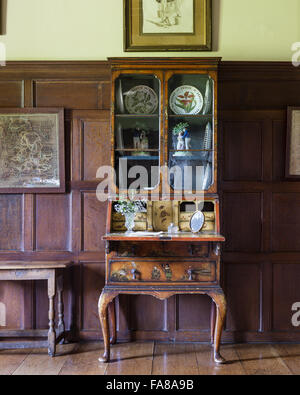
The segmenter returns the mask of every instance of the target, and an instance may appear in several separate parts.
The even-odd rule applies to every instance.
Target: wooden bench
[[[68,261],[27,262],[21,261],[4,261],[0,263],[0,280],[7,281],[47,280],[48,287],[49,309],[49,330],[12,330],[0,329],[0,338],[16,338],[47,337],[47,340],[35,340],[27,342],[21,341],[0,341],[0,349],[27,348],[44,348],[48,347],[48,354],[54,358],[56,351],[56,345],[64,341],[65,337],[64,312],[63,299],[62,295],[63,291],[63,270],[72,265],[72,262]],[[57,334],[55,328],[55,315],[54,300],[56,293],[56,288],[58,295],[58,319]]]

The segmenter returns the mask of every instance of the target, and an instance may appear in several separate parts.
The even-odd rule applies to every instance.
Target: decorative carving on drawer
[[[193,260],[176,261],[160,259],[156,261],[152,259],[130,261],[123,258],[125,260],[111,260],[109,263],[109,279],[112,283],[121,282],[143,283],[152,282],[168,283],[189,282],[193,281],[195,283],[214,283],[216,280],[216,261],[191,261]]]
[[[161,277],[161,273],[159,269],[155,266],[152,271],[152,277],[151,275],[152,280],[157,281],[159,281]]]
[[[162,267],[165,274],[166,278],[167,281],[171,281],[172,280],[172,276],[173,276],[171,268],[169,264],[167,262],[166,264],[162,264]]]
[[[121,270],[113,272],[112,272],[110,277],[110,281],[115,282],[127,282],[131,280],[128,277],[129,274],[126,269],[121,269]]]

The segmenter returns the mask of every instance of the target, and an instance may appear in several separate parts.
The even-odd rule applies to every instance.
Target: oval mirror
[[[195,233],[200,232],[200,231],[204,225],[205,219],[204,214],[200,211],[196,211],[192,216],[190,220],[190,228],[193,233]]]

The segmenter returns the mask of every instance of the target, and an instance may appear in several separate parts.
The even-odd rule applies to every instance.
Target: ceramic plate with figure
[[[148,86],[142,85],[138,85],[140,86],[136,86],[125,93],[125,106],[129,114],[150,114],[154,113],[158,106],[158,98],[154,90]]]
[[[183,85],[175,89],[172,93],[170,97],[170,107],[172,111],[176,114],[181,115],[194,115],[199,113],[202,109],[204,100],[202,95],[200,91],[196,88],[192,86],[187,85]]]

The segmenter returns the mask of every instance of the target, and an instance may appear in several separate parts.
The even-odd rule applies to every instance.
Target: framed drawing
[[[287,116],[287,131],[286,154],[286,178],[300,178],[300,107],[288,107]]]
[[[64,116],[64,110],[60,108],[54,108],[8,109],[2,108],[0,111],[0,193],[61,193],[65,192]]]
[[[124,4],[124,50],[133,52],[142,51],[212,51],[212,0],[123,0]]]

